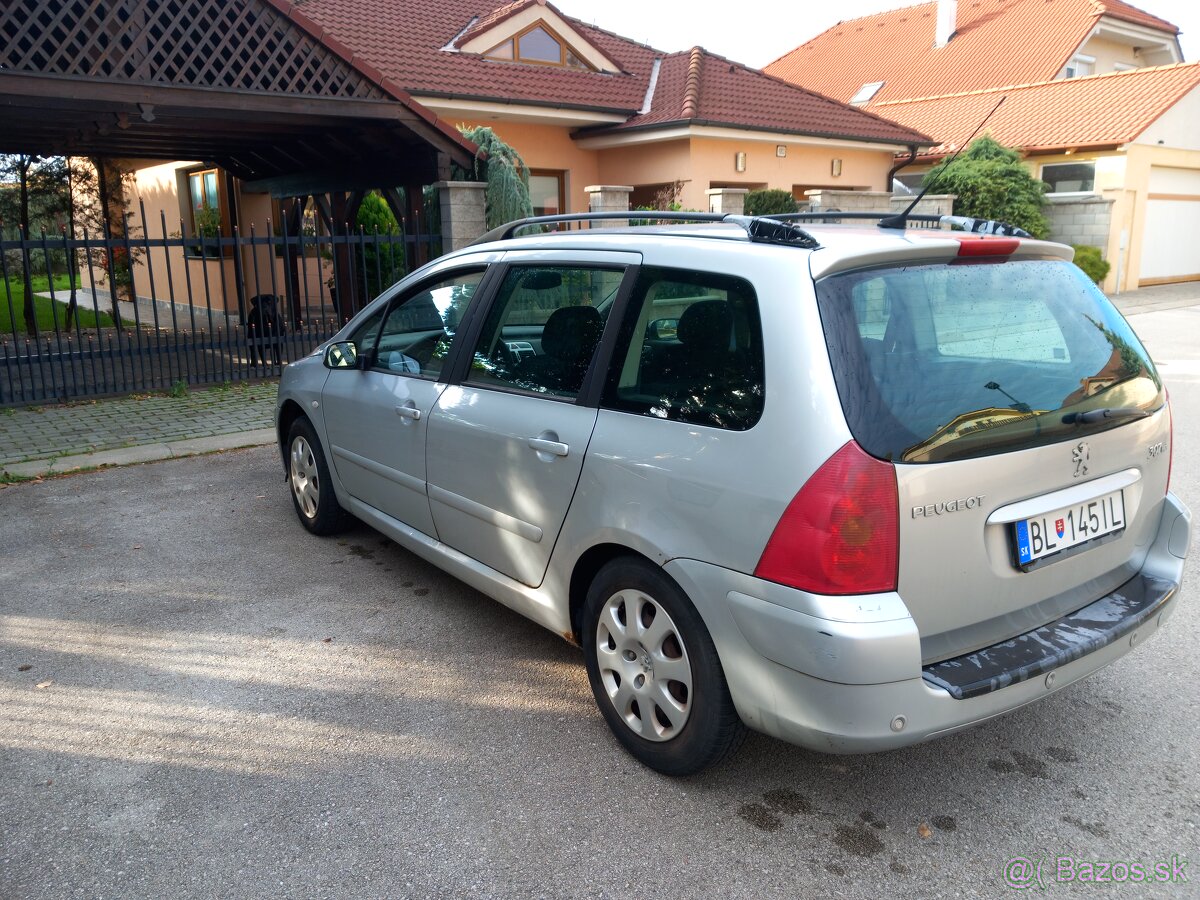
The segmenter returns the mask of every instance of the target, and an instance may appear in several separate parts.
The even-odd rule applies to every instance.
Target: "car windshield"
[[[836,274],[817,283],[818,302],[840,397],[852,433],[863,448],[881,459],[919,463],[969,458],[1065,440],[1117,426],[1158,409],[1164,402],[1162,383],[1146,351],[1111,303],[1074,265],[1063,261],[1021,260],[1000,263],[915,265]]]

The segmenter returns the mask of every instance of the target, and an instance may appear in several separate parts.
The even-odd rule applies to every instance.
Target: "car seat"
[[[551,314],[544,327],[541,340],[542,354],[522,360],[516,371],[516,380],[527,389],[570,395],[578,393],[595,349],[599,342],[603,329],[603,322],[597,309],[588,306],[558,308]]]

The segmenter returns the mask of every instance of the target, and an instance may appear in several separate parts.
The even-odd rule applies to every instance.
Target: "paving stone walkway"
[[[0,469],[16,474],[29,467],[18,464],[102,453],[149,445],[159,447],[230,435],[256,434],[272,428],[277,382],[267,381],[255,383],[241,383],[221,388],[192,389],[180,397],[161,395],[139,396],[39,407],[0,408]],[[106,464],[103,460],[86,464]],[[166,456],[180,454],[167,451]]]
[[[1200,304],[1200,282],[1183,282],[1183,283],[1154,286],[1116,294],[1110,294],[1109,297],[1122,313],[1127,316]]]

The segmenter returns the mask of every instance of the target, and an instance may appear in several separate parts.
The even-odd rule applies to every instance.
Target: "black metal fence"
[[[269,222],[266,235],[234,231],[231,236],[189,237],[180,230],[170,235],[163,217],[160,237],[152,238],[129,226],[122,235],[0,234],[0,407],[272,377],[331,335],[367,301],[418,264],[439,254],[441,239],[425,234],[388,235],[349,231],[341,234],[275,234]]]

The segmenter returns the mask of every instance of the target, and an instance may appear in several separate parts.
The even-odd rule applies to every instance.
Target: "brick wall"
[[[1113,200],[1095,194],[1068,196],[1048,196],[1044,211],[1050,223],[1050,239],[1064,243],[1096,246],[1106,253],[1111,224]]]

